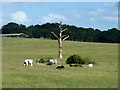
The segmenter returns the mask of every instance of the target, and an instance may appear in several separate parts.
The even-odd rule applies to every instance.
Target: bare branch
[[[61,31],[63,32],[67,30],[69,29],[67,28],[63,30]]]
[[[62,38],[66,36],[68,35],[63,35]]]
[[[70,35],[66,36],[63,40],[63,41],[67,39],[69,36]]]
[[[60,24],[59,26],[60,30],[62,30],[62,26]]]
[[[59,26],[60,30],[62,30],[62,21],[60,21],[60,25]]]
[[[53,32],[50,32],[58,39],[59,39],[57,35]]]

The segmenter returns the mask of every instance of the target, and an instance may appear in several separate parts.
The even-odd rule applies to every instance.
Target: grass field
[[[55,59],[58,59],[58,42],[55,40],[34,39],[30,39],[10,38],[3,38],[2,41],[2,87],[5,88],[117,88],[118,86],[118,44],[114,44],[96,43],[81,42],[67,41],[63,42],[63,53],[64,61],[58,61],[58,65],[64,64],[65,65],[65,69],[61,70],[56,70],[56,65],[50,66],[40,66],[34,65],[33,67],[27,66],[29,67],[24,67],[23,64],[24,60],[28,58],[35,60],[42,57],[51,57]],[[92,61],[96,62],[96,66],[95,64],[93,68],[90,68],[86,66],[77,68],[69,67],[69,65],[66,65],[65,62],[68,57],[73,54],[77,54],[83,57],[90,57]]]

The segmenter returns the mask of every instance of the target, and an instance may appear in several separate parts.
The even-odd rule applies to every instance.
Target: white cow
[[[48,63],[55,64],[57,64],[57,59],[50,59]]]
[[[29,63],[32,67],[33,65],[33,60],[29,59],[26,59],[24,62],[24,66],[28,66]]]
[[[93,64],[88,64],[88,67],[93,67]]]

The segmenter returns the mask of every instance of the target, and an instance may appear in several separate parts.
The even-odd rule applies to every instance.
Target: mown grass
[[[3,38],[2,41],[2,87],[5,88],[117,88],[118,86],[118,44],[114,44],[96,43],[81,42],[67,41],[63,42],[63,57],[64,57],[63,61],[61,60],[58,61],[58,65],[64,64],[66,69],[58,70],[56,68],[57,65],[49,66],[40,66],[34,65],[33,67],[27,66],[29,67],[24,67],[23,64],[24,60],[28,58],[35,60],[43,57],[51,57],[57,59],[58,59],[58,42],[55,40],[34,39],[9,38]],[[92,61],[96,62],[96,65],[92,68],[87,67],[87,66],[79,68],[77,67],[78,68],[69,67],[69,65],[66,65],[65,62],[68,57],[73,54],[77,54],[83,57],[90,57]]]

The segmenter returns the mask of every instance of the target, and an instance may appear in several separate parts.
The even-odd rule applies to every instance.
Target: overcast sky
[[[28,26],[30,25],[43,24],[47,22],[58,22],[62,21],[65,24],[74,25],[78,27],[82,27],[89,28],[89,27],[97,29],[104,30],[110,29],[114,27],[117,28],[118,26],[118,6],[116,2],[5,2],[3,3],[2,4],[2,19],[0,22],[4,25],[10,22],[14,22],[19,24],[23,24]]]

